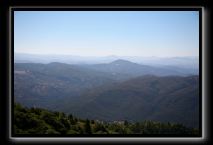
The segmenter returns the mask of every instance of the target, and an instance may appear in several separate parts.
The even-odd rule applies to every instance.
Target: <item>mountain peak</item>
[[[134,63],[123,59],[118,59],[110,63],[113,64],[127,64],[128,62],[128,64],[132,63],[130,64]]]

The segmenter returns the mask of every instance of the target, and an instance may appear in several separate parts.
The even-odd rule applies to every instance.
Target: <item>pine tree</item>
[[[124,123],[125,126],[129,126],[127,125],[129,124],[127,120],[125,120]]]
[[[85,133],[88,134],[92,134],[90,123],[90,122],[87,118],[85,125],[84,129],[85,127]]]

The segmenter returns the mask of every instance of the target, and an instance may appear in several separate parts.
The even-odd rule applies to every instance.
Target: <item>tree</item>
[[[68,117],[70,119],[68,120],[73,120],[73,117],[71,113]]]
[[[129,124],[127,120],[125,120],[124,123],[125,126],[129,126],[127,125]]]
[[[131,128],[133,133],[136,134],[141,133],[141,132],[143,128],[142,129],[139,122],[135,122],[137,123],[133,124]]]
[[[94,124],[95,123],[94,120],[91,120],[91,123]]]
[[[84,127],[86,135],[87,134],[92,134],[90,123],[91,122],[87,119]]]
[[[102,132],[107,132],[107,131],[103,124],[99,123],[96,123],[94,129],[95,132],[101,131]]]
[[[167,123],[156,122],[152,121],[148,121],[132,123],[126,121],[122,124],[118,122],[112,123],[100,122],[92,120],[88,120],[79,119],[71,115],[67,116],[66,114],[59,112],[53,112],[43,109],[22,107],[20,104],[15,104],[14,109],[14,133],[17,134],[75,134],[141,134],[148,135],[158,134],[163,135],[161,134],[170,135],[182,135],[186,134],[195,136],[199,136],[199,129],[190,128],[186,127],[181,124]],[[74,126],[71,122],[72,119],[75,124]]]

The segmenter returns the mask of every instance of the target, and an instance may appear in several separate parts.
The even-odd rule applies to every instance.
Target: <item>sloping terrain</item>
[[[97,118],[103,120],[129,120],[136,121],[147,120],[147,119],[165,122],[175,122],[182,123],[188,126],[198,127],[199,121],[199,76],[179,77],[169,76],[167,77],[143,76],[123,82],[119,84],[110,86],[107,88],[101,88],[85,92],[85,94],[78,98],[80,103],[79,104],[80,108],[74,113],[84,118],[88,118],[93,119]],[[69,109],[64,107],[64,111],[68,111]]]
[[[106,65],[101,64],[96,66],[96,69],[87,66],[79,65],[71,65],[60,63],[41,64],[29,63],[15,63],[14,72],[14,96],[16,101],[26,106],[32,107],[33,106],[45,108],[52,110],[62,111],[66,113],[72,113],[77,116],[84,118],[106,120],[110,121],[115,120],[122,120],[137,121],[150,120],[166,122],[182,123],[187,126],[194,127],[198,127],[199,121],[199,76],[189,76],[185,77],[181,76],[161,76],[145,75],[152,70],[156,75],[159,71],[153,71],[153,68],[148,66],[143,66],[123,60],[118,60]]]
[[[105,122],[97,120],[84,120],[76,117],[71,114],[67,115],[61,112],[55,112],[44,109],[38,108],[28,108],[24,107],[19,104],[14,104],[14,125],[13,123],[14,131],[13,129],[15,135],[20,137],[25,136],[30,134],[33,135],[47,137],[52,135],[61,136],[65,135],[70,137],[92,134],[99,134],[101,137],[101,134],[110,136],[110,134],[117,135],[121,134],[124,136],[127,134],[133,134],[143,136],[159,136],[163,134],[166,136],[187,136],[191,137],[195,136],[199,136],[199,129],[192,128],[188,128],[180,124],[165,123],[149,121],[139,122],[135,123],[131,123],[127,121],[123,121]]]
[[[21,102],[27,106],[32,106],[37,105],[35,106],[45,107],[56,108],[64,100],[68,97],[71,98],[76,98],[82,92],[88,89],[102,85],[114,82],[114,81],[110,75],[104,73],[100,73],[96,71],[83,68],[77,66],[69,65],[61,63],[39,64],[29,63],[16,63],[14,70],[14,93],[16,101]]]
[[[157,67],[145,65],[135,63],[125,60],[119,59],[110,63],[106,63],[91,65],[85,65],[85,67],[90,68],[94,70],[99,71],[105,73],[109,73],[115,76],[118,80],[128,78],[132,78],[144,75],[153,75],[160,76],[175,75],[184,76],[188,74],[188,72],[185,72],[183,69],[181,72],[181,69],[177,70],[177,68],[161,67]]]

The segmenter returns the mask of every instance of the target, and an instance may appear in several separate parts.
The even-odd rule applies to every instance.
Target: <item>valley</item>
[[[38,63],[14,63],[14,98],[16,102],[28,107],[35,107],[44,108],[55,111],[61,111],[68,114],[72,114],[83,119],[95,119],[107,121],[120,120],[126,120],[133,122],[149,120],[165,122],[180,123],[190,127],[199,127],[199,76],[196,74],[187,73],[180,69],[178,70],[170,68],[157,67],[139,64],[125,60],[118,59],[109,63],[91,64],[69,64],[54,62],[46,64]]]

